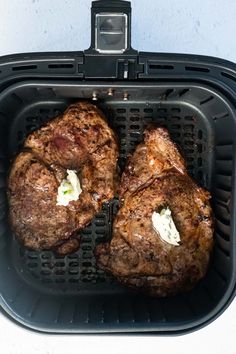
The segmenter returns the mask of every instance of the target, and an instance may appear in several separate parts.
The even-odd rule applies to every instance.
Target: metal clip
[[[123,100],[126,101],[130,100],[129,99],[129,94],[125,92],[123,96]]]
[[[95,93],[94,91],[92,95],[92,100],[95,101],[97,101],[98,100],[97,95],[96,91]]]

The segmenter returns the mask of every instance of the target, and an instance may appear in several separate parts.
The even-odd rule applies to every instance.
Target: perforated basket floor
[[[231,191],[233,187],[232,173],[234,156],[233,151],[236,128],[233,108],[227,99],[214,90],[199,84],[136,84],[131,85],[83,84],[67,84],[66,83],[40,82],[27,82],[13,85],[0,96],[0,111],[1,123],[5,133],[1,135],[2,147],[2,171],[5,179],[9,161],[19,149],[27,134],[64,110],[68,104],[78,99],[90,99],[96,90],[98,101],[94,102],[103,110],[110,124],[118,134],[120,145],[120,165],[123,169],[127,156],[142,139],[144,129],[150,122],[167,127],[173,139],[180,147],[185,157],[189,172],[201,185],[210,190],[213,196],[212,202],[216,217],[215,248],[211,266],[206,278],[190,293],[166,299],[154,299],[130,292],[117,283],[115,279],[97,267],[93,253],[95,245],[112,237],[112,222],[118,207],[118,202],[114,200],[104,205],[101,211],[81,233],[81,246],[78,252],[64,257],[58,256],[49,251],[35,252],[22,248],[12,237],[6,219],[2,219],[2,228],[0,246],[5,249],[4,256],[12,260],[12,266],[0,269],[1,276],[10,278],[10,284],[5,289],[0,285],[6,304],[16,316],[21,318],[32,327],[52,331],[144,331],[182,329],[200,321],[222,303],[224,295],[231,288],[232,260],[230,254],[233,241],[231,228],[232,202]],[[111,86],[114,91],[113,97],[109,97],[107,93]],[[124,93],[128,92],[128,101],[123,101]],[[5,192],[2,192],[1,199],[3,205]]]

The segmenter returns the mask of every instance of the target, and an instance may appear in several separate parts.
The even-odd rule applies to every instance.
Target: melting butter
[[[58,188],[57,201],[57,205],[61,205],[66,206],[68,205],[70,201],[74,201],[78,200],[79,196],[80,195],[82,191],[79,179],[77,176],[76,171],[72,170],[67,170],[67,178],[63,180]]]
[[[171,215],[171,211],[168,206],[167,208],[164,208],[159,212],[154,211],[152,215],[152,222],[154,230],[158,233],[163,240],[170,244],[175,246],[179,246],[179,242],[181,241],[179,232],[178,231]]]

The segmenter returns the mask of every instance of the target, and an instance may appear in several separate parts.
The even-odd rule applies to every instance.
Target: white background
[[[236,0],[230,0],[142,0],[131,0],[133,12],[132,27],[132,44],[135,49],[149,51],[191,53],[216,56],[236,62]],[[55,354],[78,352],[79,353],[113,354],[120,353],[165,353],[178,354],[193,353],[236,354],[236,299],[222,316],[207,327],[188,335],[177,337],[135,336],[111,336],[47,335],[34,333],[17,326],[0,314],[0,354],[32,354],[36,353]],[[90,44],[90,0],[0,0],[0,55],[25,52],[44,51],[82,50],[88,48]]]

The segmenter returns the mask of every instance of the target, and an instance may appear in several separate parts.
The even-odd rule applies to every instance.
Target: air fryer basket
[[[233,299],[235,290],[235,246],[236,238],[234,218],[235,210],[235,161],[236,123],[235,111],[236,103],[236,65],[219,59],[195,56],[138,53],[130,47],[130,3],[116,0],[108,2],[100,1],[92,3],[92,46],[86,52],[15,55],[2,58],[0,62],[0,302],[6,313],[23,325],[40,331],[70,333],[93,332],[127,332],[186,333],[210,322],[220,314]],[[185,157],[189,173],[203,186],[211,191],[215,220],[215,245],[211,264],[207,275],[191,292],[166,299],[153,298],[131,292],[119,285],[115,279],[97,267],[93,253],[95,245],[112,237],[112,221],[118,207],[117,199],[105,204],[101,211],[81,233],[81,246],[79,251],[64,257],[56,255],[51,251],[37,252],[23,248],[12,236],[7,217],[6,182],[9,165],[27,135],[61,112],[71,103],[79,99],[93,100],[105,113],[110,124],[118,134],[120,145],[120,167],[124,166],[127,154],[141,141],[144,128],[151,122],[167,127],[174,141],[178,143]]]

